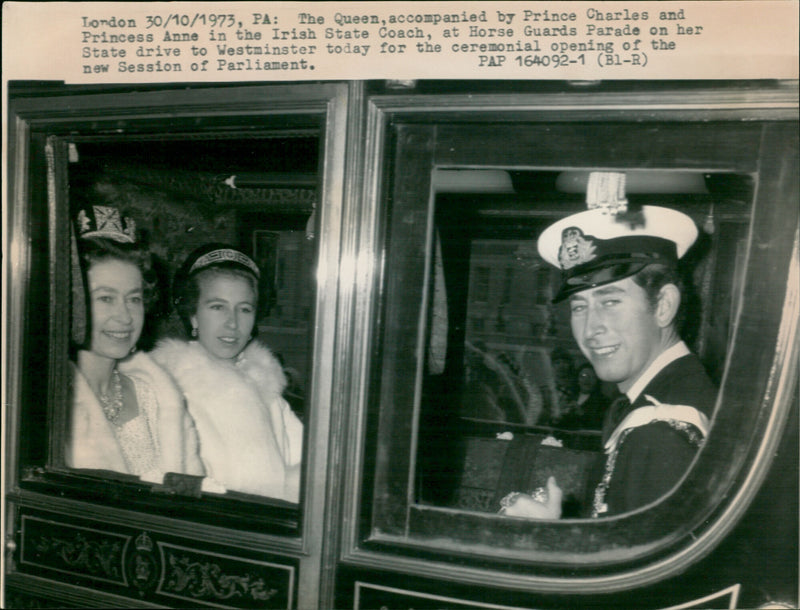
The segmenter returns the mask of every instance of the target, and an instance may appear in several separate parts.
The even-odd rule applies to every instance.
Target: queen
[[[78,213],[77,224],[79,266],[85,282],[89,316],[84,339],[78,346],[72,368],[72,393],[73,399],[65,458],[67,466],[74,468],[108,470],[137,476],[146,481],[160,483],[167,472],[195,475],[204,475],[204,469],[198,455],[198,441],[195,426],[185,407],[182,395],[167,373],[145,353],[135,351],[144,324],[149,257],[135,242],[135,226],[131,219],[123,217],[115,207],[93,206]]]

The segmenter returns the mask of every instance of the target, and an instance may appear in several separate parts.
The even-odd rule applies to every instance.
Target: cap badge
[[[562,243],[559,249],[558,257],[562,270],[566,270],[578,265],[588,262],[596,258],[596,247],[591,236],[584,236],[582,230],[574,226],[563,229],[562,236]]]

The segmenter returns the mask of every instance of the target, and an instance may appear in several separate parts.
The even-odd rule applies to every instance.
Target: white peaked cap
[[[563,272],[564,284],[556,300],[582,289],[616,281],[632,275],[647,264],[661,262],[673,264],[685,254],[698,237],[698,227],[688,215],[669,208],[644,205],[638,213],[617,216],[595,209],[573,214],[554,223],[543,232],[538,241],[538,250],[543,259]],[[601,269],[604,273],[593,277]]]

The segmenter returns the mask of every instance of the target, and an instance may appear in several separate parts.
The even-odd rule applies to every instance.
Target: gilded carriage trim
[[[211,598],[219,600],[223,600],[235,597],[250,597],[256,600],[269,600],[277,593],[278,589],[266,589],[264,580],[260,578],[254,578],[249,572],[242,576],[226,574],[218,563],[193,561],[190,557],[169,552],[167,556],[168,572],[168,578],[164,584],[164,589],[179,593],[183,593],[194,598]]]
[[[64,573],[89,577],[96,580],[129,586],[123,567],[123,559],[132,537],[119,534],[105,532],[98,529],[84,527],[23,515],[21,527],[21,538],[22,544],[20,563],[39,567]]]
[[[251,560],[216,553],[204,552],[185,547],[158,542],[164,570],[156,594],[217,606],[226,601],[237,606],[249,607],[255,603],[267,601],[283,595],[286,600],[286,608],[292,608],[295,572],[294,566],[268,562]],[[285,579],[281,580],[275,571],[285,571]]]

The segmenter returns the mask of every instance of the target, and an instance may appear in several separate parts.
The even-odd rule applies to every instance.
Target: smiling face
[[[617,383],[619,390],[625,393],[663,350],[663,325],[659,324],[655,308],[649,302],[645,290],[629,278],[577,293],[570,298],[571,321],[572,332],[581,350],[593,366],[598,377],[603,380]]]
[[[138,340],[142,330],[144,319],[143,288],[142,274],[138,267],[133,263],[116,259],[106,259],[95,262],[90,266],[87,274],[91,307],[91,325],[92,331],[90,351],[99,356],[116,360],[127,357]]]
[[[255,321],[256,304],[257,296],[252,283],[240,275],[222,271],[208,270],[200,273],[196,279],[199,287],[199,295],[195,313],[191,318],[192,327],[197,328],[197,338],[201,345],[215,358],[226,360],[236,358],[250,340]]]

